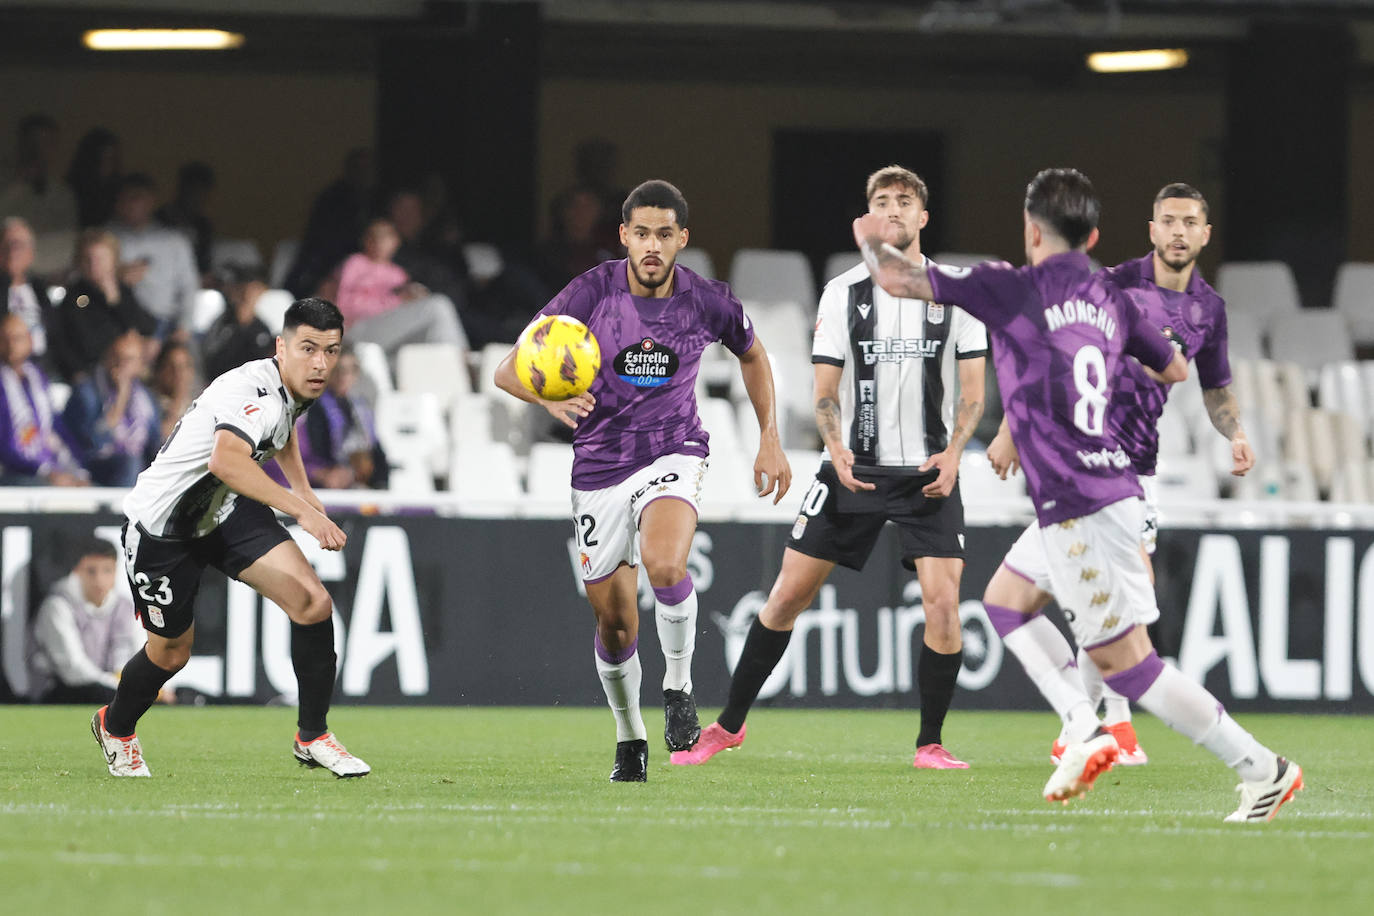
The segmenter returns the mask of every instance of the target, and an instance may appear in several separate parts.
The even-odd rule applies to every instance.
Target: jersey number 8
[[[1095,345],[1086,345],[1078,350],[1074,357],[1073,370],[1074,384],[1079,396],[1074,406],[1074,425],[1089,435],[1102,436],[1107,403],[1106,393],[1108,385],[1104,355]],[[1095,376],[1095,382],[1090,376]]]

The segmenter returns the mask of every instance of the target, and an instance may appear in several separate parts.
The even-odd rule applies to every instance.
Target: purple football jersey
[[[738,356],[752,347],[755,334],[740,302],[725,283],[704,278],[678,264],[674,268],[674,295],[661,300],[633,296],[629,291],[626,260],[606,261],[571,281],[539,314],[565,314],[584,322],[596,337],[601,351],[601,368],[590,390],[597,403],[589,417],[579,420],[574,436],[573,487],[582,491],[613,486],[664,455],[678,453],[707,457],[709,438],[698,417],[694,387],[703,351],[717,340]]]
[[[1126,292],[1148,322],[1170,338],[1186,357],[1194,361],[1199,382],[1204,390],[1225,387],[1232,382],[1227,349],[1227,326],[1224,301],[1194,268],[1185,291],[1178,292],[1155,285],[1153,253],[1106,270],[1110,278]],[[1125,408],[1113,411],[1112,420],[1120,424],[1117,435],[1138,474],[1154,475],[1158,450],[1158,424],[1171,386],[1160,384],[1146,375],[1137,363],[1128,360],[1120,383],[1113,392],[1113,399]]]
[[[1004,265],[981,265],[971,268],[938,267],[929,274],[935,300],[960,306],[988,327],[1003,405],[1041,526],[1087,515],[1121,499],[1142,495],[1128,456],[1117,440],[1109,416],[1116,409],[1111,396],[1127,353],[1157,371],[1169,365],[1174,351],[1166,338],[1142,319],[1137,308],[1104,275],[1094,275],[1087,255],[1077,251],[1051,256],[1036,266],[1013,269]]]

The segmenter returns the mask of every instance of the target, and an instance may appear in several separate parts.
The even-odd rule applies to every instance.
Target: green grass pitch
[[[969,771],[916,771],[909,766],[916,713],[755,710],[747,743],[699,768],[671,768],[660,740],[652,740],[648,784],[609,784],[614,732],[609,712],[600,709],[336,708],[330,720],[342,739],[375,768],[365,779],[345,780],[299,767],[291,756],[292,710],[248,707],[154,708],[139,727],[153,780],[111,779],[88,729],[89,709],[0,706],[0,907],[14,914],[405,913],[1130,913],[1365,913],[1374,897],[1374,722],[1360,717],[1241,715],[1261,739],[1302,762],[1308,787],[1268,826],[1222,824],[1234,805],[1233,776],[1211,757],[1145,715],[1136,721],[1150,764],[1106,773],[1087,797],[1066,807],[1048,805],[1038,794],[1051,770],[1046,753],[1058,726],[1050,713],[952,712],[946,743],[973,766]],[[662,717],[647,709],[651,739]]]

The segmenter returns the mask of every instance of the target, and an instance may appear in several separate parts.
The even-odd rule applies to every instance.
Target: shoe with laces
[[[747,730],[747,725],[741,725],[739,733],[729,733],[717,722],[713,722],[704,729],[694,746],[687,750],[676,751],[670,755],[670,763],[677,765],[698,765],[704,763],[719,752],[737,747],[743,743]]]
[[[151,777],[151,773],[142,756],[140,743],[136,735],[125,737],[117,737],[110,734],[105,728],[105,716],[108,706],[103,706],[95,713],[91,722],[91,730],[100,746],[105,757],[109,774],[118,777]]]
[[[965,762],[956,758],[940,744],[933,743],[917,747],[913,761],[913,767],[923,769],[968,769],[969,765]]]
[[[1115,764],[1123,766],[1137,766],[1147,764],[1148,756],[1138,742],[1132,723],[1127,721],[1105,725],[1106,730],[1117,740],[1119,751]]]
[[[664,736],[668,751],[681,751],[690,750],[702,734],[693,693],[667,688],[664,692],[665,723]]]
[[[1070,799],[1081,796],[1090,790],[1096,778],[1113,766],[1119,751],[1115,738],[1100,726],[1086,741],[1067,744],[1062,753],[1060,763],[1046,784],[1042,793],[1047,801],[1057,801],[1067,804]]]
[[[618,742],[616,749],[615,762],[609,778],[611,781],[624,782],[647,782],[647,740],[629,740]]]
[[[293,742],[293,754],[300,763],[311,768],[324,767],[340,778],[366,776],[370,771],[370,766],[360,759],[350,754],[330,731],[311,741],[302,743],[298,732]]]
[[[1242,782],[1236,787],[1240,794],[1240,804],[1236,811],[1226,817],[1224,822],[1241,823],[1254,823],[1267,822],[1273,819],[1282,805],[1292,799],[1297,792],[1304,788],[1302,769],[1299,765],[1282,757],[1278,757],[1276,774],[1272,779]]]

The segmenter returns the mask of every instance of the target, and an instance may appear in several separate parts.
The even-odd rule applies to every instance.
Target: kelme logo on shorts
[[[623,380],[638,387],[652,388],[661,386],[670,381],[678,370],[679,362],[677,355],[665,346],[647,337],[637,344],[627,347],[616,356],[613,365],[614,372]]]

